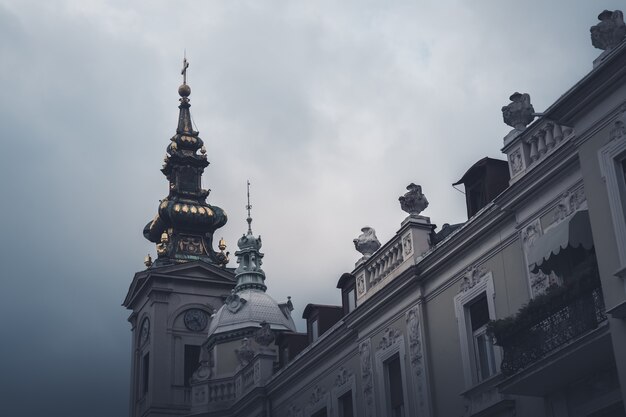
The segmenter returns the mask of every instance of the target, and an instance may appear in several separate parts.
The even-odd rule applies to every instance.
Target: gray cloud
[[[252,180],[254,229],[263,236],[269,290],[276,299],[292,295],[298,316],[307,302],[340,303],[335,280],[358,259],[351,242],[364,224],[375,227],[381,240],[392,237],[404,216],[396,200],[409,182],[421,183],[431,204],[426,213],[437,224],[464,220],[464,197],[449,186],[474,162],[485,155],[497,157],[506,131],[499,110],[514,90],[529,92],[539,112],[591,69],[591,61],[599,53],[590,46],[588,29],[602,8],[619,8],[622,2],[555,1],[551,2],[388,2],[368,1],[299,3],[284,1],[185,2],[184,8],[166,1],[64,1],[0,1],[0,85],[4,91],[0,104],[2,182],[3,284],[0,323],[6,337],[0,345],[4,377],[0,385],[3,414],[18,416],[126,415],[130,351],[129,328],[121,303],[134,272],[142,268],[142,256],[155,250],[140,234],[168,189],[159,169],[167,142],[175,130],[181,49],[188,49],[193,119],[208,147],[210,164],[203,183],[213,190],[209,201],[226,209],[231,219],[221,232],[232,247],[245,228],[245,180]]]

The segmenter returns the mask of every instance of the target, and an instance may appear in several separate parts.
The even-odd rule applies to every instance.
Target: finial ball
[[[183,84],[179,87],[178,92],[181,97],[187,97],[190,95],[191,91],[191,90],[190,86],[186,84]]]

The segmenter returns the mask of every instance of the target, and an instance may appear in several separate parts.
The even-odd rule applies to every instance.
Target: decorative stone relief
[[[366,290],[365,280],[365,276],[366,275],[362,274],[358,276],[357,281],[357,294],[360,296],[364,294],[365,294]]]
[[[553,271],[548,275],[539,270],[537,273],[530,272],[529,276],[530,278],[530,283],[533,297],[542,294],[552,285],[561,285],[561,280]]]
[[[406,319],[409,344],[409,350],[411,363],[417,375],[422,374],[422,352],[419,331],[419,325],[418,310],[416,306],[406,313]]]
[[[405,235],[402,239],[402,246],[404,253],[405,256],[410,256],[413,252],[413,248],[411,235],[410,233]]]
[[[398,338],[401,334],[400,330],[390,328],[386,328],[383,333],[383,337],[379,343],[377,350],[384,350],[390,347],[396,343]]]
[[[597,17],[601,21],[590,28],[592,44],[594,47],[603,50],[612,49],[623,41],[626,36],[626,25],[624,22],[622,11],[618,10],[613,11],[605,10]]]
[[[529,94],[516,92],[510,96],[511,103],[502,107],[503,119],[506,124],[520,131],[525,130],[526,126],[534,120],[534,109],[531,103]]]
[[[209,355],[208,350],[202,347],[199,360],[200,365],[194,372],[191,378],[191,382],[194,383],[206,381],[212,376],[212,369],[209,362]]]
[[[257,386],[260,382],[261,378],[261,365],[259,361],[258,360],[255,364],[254,362],[254,382]]]
[[[416,306],[409,310],[406,314],[406,320],[408,336],[410,361],[412,370],[415,377],[417,392],[417,403],[420,411],[419,415],[428,415],[425,396],[425,388],[426,384],[423,363],[422,345],[420,335],[420,320],[418,307]]]
[[[359,350],[361,372],[363,395],[367,404],[368,415],[371,415],[373,402],[373,376],[371,352],[371,345],[369,339],[360,343]]]
[[[230,295],[225,301],[226,307],[230,312],[234,314],[238,312],[247,302],[248,301],[241,297],[232,290]]]
[[[463,276],[461,283],[459,292],[465,292],[469,290],[475,286],[487,272],[485,268],[481,266],[474,266],[467,268]]]
[[[352,375],[352,373],[347,370],[342,366],[339,370],[334,382],[334,387],[340,387],[346,384],[349,380]]]
[[[272,343],[275,339],[274,333],[272,331],[269,324],[266,322],[261,322],[261,328],[256,331],[254,336],[255,340],[259,345],[263,346],[267,346]]]
[[[298,407],[294,405],[290,405],[290,406],[287,410],[287,417],[301,417],[304,415],[303,414],[302,410]]]
[[[325,398],[325,392],[318,386],[320,385],[316,385],[313,389],[313,390],[310,396],[309,403],[310,407],[313,408],[317,408],[318,404],[324,400]]]
[[[364,227],[361,229],[362,233],[360,236],[353,240],[356,250],[362,254],[365,259],[369,258],[374,252],[380,248],[381,244],[377,237],[376,238],[375,229],[368,227]]]
[[[417,216],[424,210],[428,207],[429,203],[426,197],[422,192],[422,186],[411,183],[405,188],[408,190],[404,195],[399,197],[399,200],[402,210],[408,213],[412,216]]]
[[[524,162],[522,156],[522,151],[520,147],[516,148],[509,156],[509,162],[511,170],[512,177],[523,171],[524,167]]]
[[[235,349],[235,353],[241,367],[247,365],[254,357],[255,353],[251,346],[250,342],[248,338],[244,338],[241,342],[241,346],[237,349]]]
[[[557,205],[556,209],[553,215],[553,219],[552,224],[557,223],[563,220],[570,215],[581,208],[586,200],[583,188],[580,188],[574,191],[568,191],[563,194],[560,201]]]
[[[522,241],[525,248],[528,248],[533,245],[535,241],[538,237],[542,235],[542,231],[541,224],[539,219],[536,219],[532,222],[522,230]]]
[[[618,120],[614,124],[610,132],[609,136],[609,140],[613,140],[622,138],[626,133],[626,127],[623,122]]]

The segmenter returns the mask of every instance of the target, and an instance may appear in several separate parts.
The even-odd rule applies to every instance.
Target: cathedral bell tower
[[[175,135],[171,138],[166,150],[165,162],[161,170],[169,182],[169,194],[160,202],[156,216],[145,227],[142,234],[156,245],[157,258],[153,261],[149,254],[145,261],[146,269],[135,274],[122,306],[132,311],[128,319],[131,324],[132,340],[130,403],[130,416],[155,416],[164,417],[185,415],[190,411],[191,401],[190,379],[198,364],[202,344],[206,339],[212,316],[235,286],[234,269],[228,267],[228,253],[223,239],[218,243],[219,252],[213,249],[213,238],[215,231],[226,223],[227,217],[222,209],[207,203],[209,191],[201,188],[201,175],[209,164],[204,143],[193,129],[190,108],[191,89],[187,83],[187,69],[189,65],[185,58],[182,71],[183,83],[178,90],[180,97],[178,124]]]

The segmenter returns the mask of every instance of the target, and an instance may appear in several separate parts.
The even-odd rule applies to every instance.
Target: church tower
[[[218,253],[213,248],[213,233],[227,222],[227,217],[223,209],[206,203],[209,191],[201,188],[201,175],[209,164],[204,143],[193,129],[190,112],[190,88],[186,81],[188,63],[185,58],[182,73],[183,83],[178,90],[180,97],[178,127],[166,150],[165,162],[161,170],[169,182],[169,194],[159,203],[157,215],[145,227],[142,234],[156,245],[157,258],[153,262],[150,256],[146,256],[146,269],[135,274],[123,304],[132,312],[128,319],[131,324],[132,339],[130,416],[175,416],[189,414],[191,397],[190,379],[199,362],[201,346],[205,341],[212,316],[235,286],[234,270],[226,267],[228,260],[225,241],[220,240]]]

